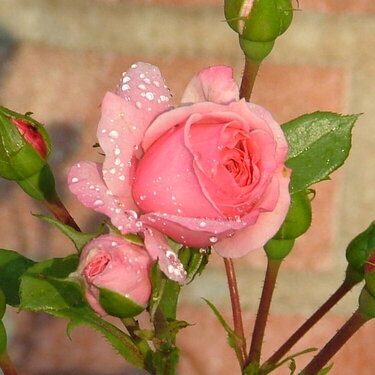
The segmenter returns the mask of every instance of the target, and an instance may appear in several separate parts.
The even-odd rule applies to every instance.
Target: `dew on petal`
[[[75,183],[79,181],[80,180],[76,177],[73,177],[71,180],[72,183]]]
[[[95,207],[99,207],[103,205],[105,203],[101,200],[99,199],[95,201],[94,200],[93,206]]]
[[[218,240],[219,239],[215,236],[213,236],[209,238],[209,241],[212,243],[216,243]]]
[[[203,228],[204,227],[208,224],[207,223],[203,221],[202,220],[199,224],[199,226]]]
[[[109,137],[110,137],[115,139],[119,137],[119,133],[115,130],[111,130],[113,131],[110,131],[109,135],[108,133]]]

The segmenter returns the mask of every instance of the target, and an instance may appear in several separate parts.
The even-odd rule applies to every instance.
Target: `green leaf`
[[[351,145],[351,130],[359,115],[353,115],[343,116],[338,114],[326,112],[315,112],[315,113],[303,115],[283,125],[282,128],[289,144],[289,150],[286,165],[293,170],[289,187],[291,194],[300,191],[317,182],[328,179],[330,174],[344,163],[348,155]]]
[[[290,375],[294,375],[294,374],[296,370],[296,363],[294,359],[292,358],[290,362],[289,366],[288,366],[291,371]]]
[[[86,233],[80,232],[76,230],[70,226],[62,223],[58,220],[49,216],[40,214],[33,214],[34,216],[39,218],[53,225],[57,228],[69,238],[74,244],[78,252],[82,252],[81,251],[86,244],[86,243],[102,234],[103,234],[105,228],[104,225],[101,225],[96,233]]]
[[[0,290],[0,320],[2,319],[5,313],[6,309],[6,299],[5,295],[1,289]]]
[[[331,364],[327,367],[326,367],[319,371],[317,375],[326,375],[333,367],[333,363]]]
[[[260,368],[259,363],[255,362],[251,362],[244,370],[244,375],[257,375],[259,374],[259,370]]]
[[[78,255],[72,255],[65,258],[57,258],[38,263],[28,269],[21,279],[21,301],[20,308],[25,310],[36,311],[43,311],[57,317],[65,318],[70,320],[68,327],[68,335],[73,327],[79,324],[88,325],[102,333],[115,349],[128,361],[134,366],[142,368],[144,363],[142,355],[137,347],[129,336],[94,313],[88,305],[83,295],[81,288],[79,284],[67,278],[69,274],[76,270],[78,262]]]
[[[35,262],[29,259],[14,251],[2,249],[0,249],[0,287],[3,291],[5,295],[6,299],[6,303],[15,307],[19,305],[20,302],[19,297],[20,282],[21,276],[25,273],[28,268],[32,266]]]
[[[218,310],[211,302],[204,298],[202,298],[208,305],[211,309],[223,327],[227,333],[227,337],[228,343],[234,350],[235,351],[238,358],[240,361],[241,355],[241,354],[239,350],[239,343],[240,343],[242,339],[236,335],[234,331],[225,320],[221,314]]]

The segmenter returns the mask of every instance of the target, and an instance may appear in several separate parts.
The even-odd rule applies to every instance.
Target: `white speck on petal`
[[[93,206],[96,207],[102,206],[104,202],[102,200],[98,199],[99,200],[94,201]]]
[[[115,130],[111,130],[113,131],[110,131],[109,135],[108,133],[109,137],[110,137],[115,139],[119,137],[119,133]]]
[[[71,180],[72,183],[75,183],[79,181],[80,180],[76,177],[73,177]]]

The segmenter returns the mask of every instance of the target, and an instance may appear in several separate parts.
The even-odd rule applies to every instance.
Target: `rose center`
[[[92,261],[88,263],[84,269],[84,274],[88,282],[92,282],[92,281],[98,274],[102,273],[107,266],[110,261],[110,257],[106,254],[101,254],[93,259]]]

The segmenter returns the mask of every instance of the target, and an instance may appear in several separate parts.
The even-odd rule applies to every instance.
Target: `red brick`
[[[369,13],[367,14],[375,13],[375,4],[373,0],[355,0],[357,1],[349,0],[300,0],[299,4],[301,9],[309,10],[309,9],[321,11],[336,12],[350,12],[359,14],[364,13]]]
[[[187,328],[180,334],[179,339],[182,354],[181,365],[181,373],[207,375],[211,374],[220,375],[234,374],[238,373],[238,365],[234,354],[227,344],[226,334],[214,315],[208,308],[190,308],[186,307],[181,310],[181,318],[196,324]],[[333,359],[335,365],[330,374],[335,375],[374,375],[375,367],[373,363],[373,348],[375,329],[375,322],[370,322],[356,334]],[[263,348],[264,352],[263,359],[268,358],[289,336],[305,319],[300,316],[272,315],[269,319]],[[321,348],[344,322],[347,318],[331,315],[326,317],[293,348],[291,354],[312,347]],[[250,334],[254,319],[252,314],[244,313],[244,321],[246,326],[245,331]],[[298,368],[302,369],[308,362],[312,355],[306,354],[296,359]],[[287,365],[271,373],[277,375],[284,375],[288,373]],[[232,321],[231,316],[229,312],[225,316],[228,322]]]

